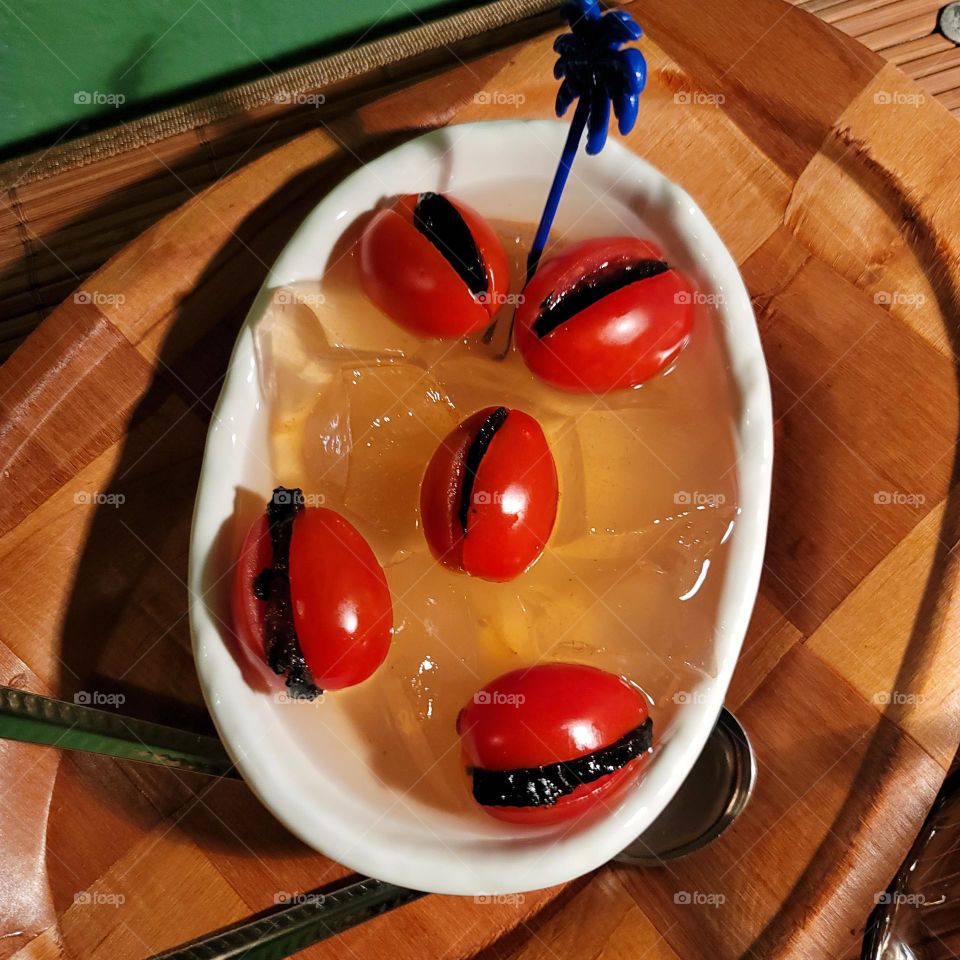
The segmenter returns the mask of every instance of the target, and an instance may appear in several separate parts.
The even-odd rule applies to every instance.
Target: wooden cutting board
[[[492,903],[433,896],[307,952],[312,957],[664,958],[839,957],[854,954],[863,922],[914,837],[958,744],[958,607],[954,601],[960,510],[956,489],[958,290],[960,275],[960,126],[895,68],[801,10],[774,0],[640,0],[627,6],[646,27],[651,78],[631,146],[687,189],[705,209],[739,262],[752,295],[771,371],[778,435],[770,537],[761,594],[728,701],[746,725],[757,751],[760,778],[748,811],[719,843],[661,869],[606,868],[566,887]],[[189,523],[205,431],[238,325],[273,258],[312,205],[356,164],[431,126],[484,118],[552,115],[551,34],[447,70],[307,134],[217,182],[124,249],[53,313],[1,369],[0,681],[69,698],[83,690],[146,718],[209,729],[191,662],[184,586]],[[1,742],[0,956],[85,958],[145,956],[339,877],[345,871],[297,843],[264,812],[243,785]]]

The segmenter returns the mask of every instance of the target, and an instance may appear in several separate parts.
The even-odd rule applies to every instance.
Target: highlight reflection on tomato
[[[590,666],[568,663],[549,663],[512,671],[485,685],[461,711],[457,723],[465,765],[471,777],[474,798],[492,817],[516,823],[553,823],[579,816],[634,781],[646,762],[652,743],[652,726],[646,698],[640,690],[622,678]]]
[[[425,536],[434,556],[447,567],[493,581],[510,580],[525,571],[540,555],[552,531],[557,512],[558,488],[556,465],[539,423],[525,412],[490,406],[473,414],[454,429],[439,446],[426,469],[421,488],[420,511]]]
[[[601,393],[638,386],[666,368],[686,345],[693,327],[694,291],[688,280],[664,260],[659,249],[650,242],[630,237],[592,239],[573,245],[542,264],[524,291],[524,298],[516,313],[516,343],[529,370],[549,384],[568,391]]]
[[[386,314],[406,329],[422,337],[459,338],[486,328],[508,291],[509,267],[503,247],[493,229],[475,210],[452,198],[433,193],[400,195],[387,207],[376,213],[364,230],[359,241],[360,276],[364,292]]]
[[[284,675],[293,695],[311,697],[321,690],[346,688],[367,679],[385,659],[392,639],[392,604],[384,572],[365,538],[340,514],[322,507],[303,507],[301,491],[278,488],[265,516],[250,528],[235,569],[232,603],[235,630],[245,650],[264,660],[275,673]]]

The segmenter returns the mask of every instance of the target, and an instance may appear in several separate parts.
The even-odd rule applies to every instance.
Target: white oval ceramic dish
[[[487,215],[536,222],[566,135],[566,123],[512,121],[452,126],[418,138],[369,163],[336,187],[306,218],[277,261],[240,332],[209,433],[193,523],[189,578],[194,652],[203,690],[221,737],[247,782],[273,814],[307,843],[355,871],[423,891],[466,895],[511,893],[550,886],[581,875],[610,859],[646,828],[668,803],[701,751],[718,715],[745,633],[757,591],[764,549],[771,482],[772,418],[768,375],[750,302],[733,259],[702,212],[684,191],[614,140],[600,156],[578,158],[560,210],[557,228],[579,221],[578,231],[593,235],[634,233],[659,239],[676,265],[692,274],[702,292],[716,294],[738,404],[737,433],[741,514],[732,538],[714,636],[716,673],[679,708],[669,729],[658,731],[659,749],[640,782],[616,812],[564,836],[561,828],[522,828],[481,816],[469,818],[422,807],[376,778],[364,757],[370,749],[335,712],[294,703],[293,710],[247,685],[226,638],[230,575],[238,536],[232,527],[238,493],[249,490],[266,500],[274,484],[268,468],[266,417],[259,390],[252,330],[276,286],[321,278],[332,247],[345,226],[385,196],[429,190],[453,193]]]

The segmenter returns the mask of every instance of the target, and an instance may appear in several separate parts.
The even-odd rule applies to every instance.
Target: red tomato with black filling
[[[447,196],[431,193],[397,196],[389,206],[377,212],[362,232],[359,244],[360,279],[367,297],[398,324],[421,337],[462,338],[486,327],[504,299],[509,287],[509,268],[503,247],[490,225],[473,209]]]
[[[452,431],[440,445],[428,464],[421,486],[420,510],[424,533],[433,555],[447,567],[492,581],[507,581],[524,572],[540,555],[552,531],[557,512],[558,484],[555,462],[539,422],[525,412],[490,406],[473,414]]]
[[[692,333],[695,294],[688,280],[665,261],[656,245],[636,238],[598,238],[575,244],[542,264],[526,287],[516,314],[516,343],[529,370],[548,383],[566,391],[603,393],[638,386],[666,368],[678,356]]]
[[[391,597],[384,572],[365,538],[343,516],[327,508],[295,506],[299,492],[278,488],[267,514],[248,533],[235,569],[232,602],[235,631],[243,647],[285,677],[292,692],[308,696],[321,690],[343,689],[366,680],[384,660],[391,644],[393,619]]]
[[[492,817],[515,823],[554,823],[577,817],[611,797],[636,779],[647,759],[652,743],[652,726],[646,698],[639,689],[622,678],[590,666],[552,662],[510,672],[485,685],[459,713],[457,724],[464,761],[471,779],[474,798]]]
[[[283,688],[283,679],[266,664],[264,622],[267,604],[258,598],[254,591],[254,581],[261,572],[272,565],[273,554],[266,515],[261,515],[250,528],[243,542],[234,571],[231,598],[232,619],[234,630],[246,659],[269,684],[278,689]]]

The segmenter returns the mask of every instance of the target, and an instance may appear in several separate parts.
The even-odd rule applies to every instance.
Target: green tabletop
[[[0,0],[0,156],[8,157],[231,85],[251,79],[478,3],[437,0],[95,0]]]

